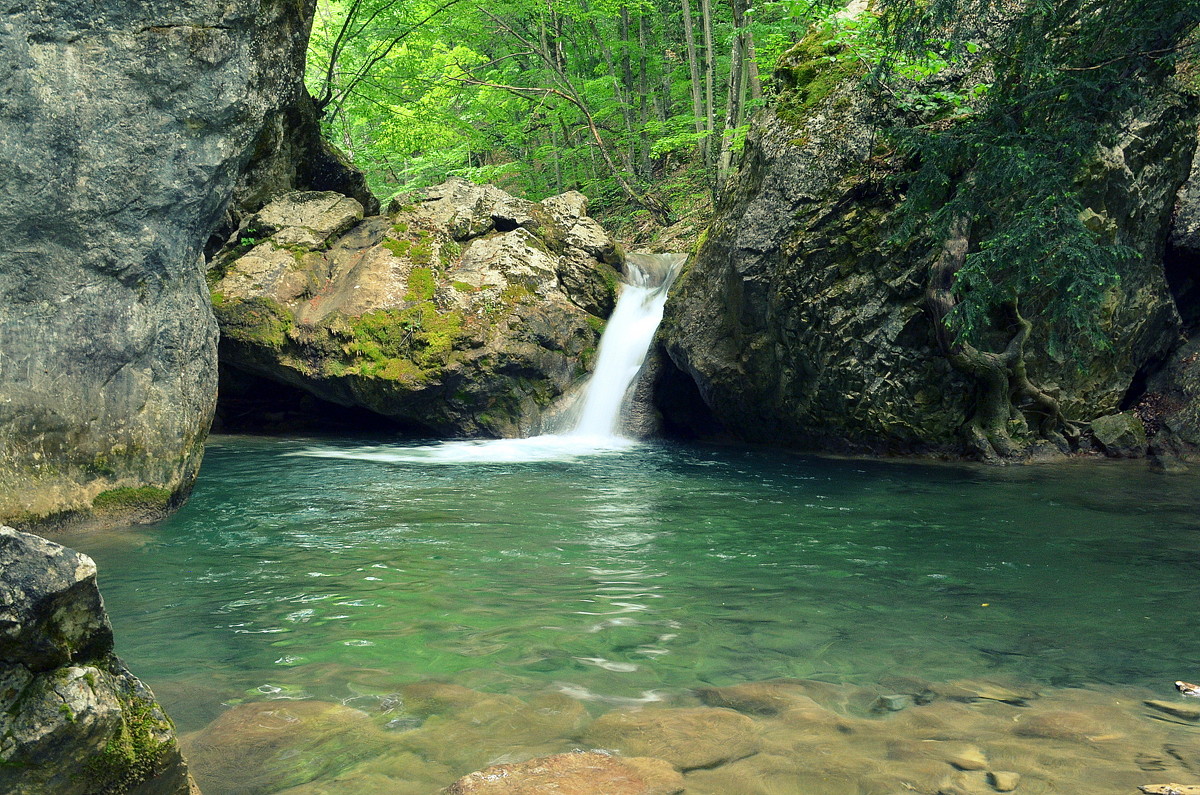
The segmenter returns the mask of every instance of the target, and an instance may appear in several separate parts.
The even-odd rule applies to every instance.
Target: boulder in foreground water
[[[182,795],[191,791],[187,770],[177,746],[174,728],[148,688],[131,674],[113,653],[113,635],[96,583],[96,566],[89,557],[33,535],[0,526],[0,791],[10,795],[71,795],[136,792],[140,795]]]
[[[561,795],[673,795],[684,790],[683,776],[661,759],[638,757],[627,758],[592,752],[577,752],[553,755],[515,764],[497,765],[464,776],[444,791],[445,795],[539,795],[552,792]]]
[[[366,759],[396,750],[393,740],[372,723],[368,714],[360,710],[338,704],[312,700],[277,700],[242,704],[229,709],[201,731],[185,736],[184,744],[197,778],[206,789],[211,786],[214,791],[249,795],[274,792],[334,774]]]

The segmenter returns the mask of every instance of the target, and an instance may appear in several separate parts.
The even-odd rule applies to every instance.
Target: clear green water
[[[192,499],[174,518],[151,529],[61,539],[95,556],[122,658],[155,689],[184,731],[198,728],[221,711],[223,703],[277,687],[332,701],[432,677],[517,695],[556,689],[593,702],[592,710],[625,699],[670,698],[702,683],[727,684],[785,676],[864,684],[908,673],[936,681],[989,675],[1053,685],[1132,684],[1155,688],[1200,674],[1200,632],[1195,631],[1200,565],[1200,481],[1111,464],[997,469],[804,458],[769,451],[658,445],[571,461],[441,466],[289,456],[304,449],[350,450],[363,442],[215,437]]]

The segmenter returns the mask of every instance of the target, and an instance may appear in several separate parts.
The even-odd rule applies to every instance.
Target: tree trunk
[[[1028,377],[1025,360],[1025,347],[1032,329],[1031,323],[1022,316],[1015,300],[1008,307],[1016,329],[1005,350],[1000,353],[982,351],[955,337],[946,322],[956,303],[953,293],[954,278],[964,263],[969,249],[971,222],[965,217],[953,221],[941,252],[931,267],[926,293],[926,303],[934,323],[936,337],[940,347],[953,367],[976,381],[978,389],[974,414],[963,429],[968,443],[984,460],[1000,463],[1018,456],[1025,446],[1013,434],[1028,435],[1028,428],[1025,417],[1018,406],[1026,402],[1032,412],[1041,415],[1038,425],[1038,436],[1055,444],[1063,452],[1078,444],[1079,430],[1063,414],[1057,401],[1033,384]]]
[[[695,132],[699,134],[704,132],[704,112],[700,71],[693,29],[692,15],[689,0],[681,0],[684,29],[690,78],[690,85]],[[707,163],[707,155],[708,141],[705,137],[700,143],[700,150],[702,162]]]
[[[744,30],[747,68],[748,86],[751,99],[758,100],[762,98],[762,83],[756,56],[755,46],[752,31],[748,26]]]
[[[717,173],[717,184],[718,188],[725,182],[732,170],[733,148],[736,128],[741,123],[743,94],[744,90],[745,42],[743,34],[743,26],[744,18],[742,0],[733,0],[732,4],[734,28],[735,33],[732,39],[730,69],[723,130],[721,138],[721,150]]]
[[[715,60],[713,46],[711,8],[710,0],[701,0],[702,21],[705,47],[705,131],[707,135],[706,140],[711,141],[715,130],[714,93],[715,71]],[[715,146],[710,143],[705,149],[705,168],[708,174],[715,193],[715,185],[714,175],[717,151]]]
[[[645,16],[639,13],[638,20],[639,68],[639,100],[640,122],[638,133],[639,148],[640,152],[639,167],[640,175],[647,180],[651,175],[650,171],[651,157],[650,150],[651,146],[646,129],[651,117],[652,100],[651,96]]]
[[[618,74],[616,60],[611,49],[608,45],[606,37],[602,35],[591,14],[587,0],[581,0],[581,8],[588,16],[588,22],[592,35],[593,41],[597,46],[604,61],[613,86],[615,100],[618,106],[627,133],[632,130],[632,120],[630,116],[630,104]]]

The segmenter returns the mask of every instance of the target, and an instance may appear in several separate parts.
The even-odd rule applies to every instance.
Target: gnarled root
[[[926,298],[934,323],[939,344],[952,366],[973,378],[979,386],[975,413],[963,429],[968,443],[985,461],[1002,462],[1019,456],[1025,445],[1014,439],[1013,432],[1029,432],[1025,412],[1038,417],[1037,433],[1064,452],[1076,446],[1079,439],[1079,429],[1065,417],[1057,400],[1033,384],[1028,375],[1025,359],[1025,347],[1033,325],[1020,314],[1015,300],[1007,307],[1015,325],[1015,332],[1002,353],[984,351],[955,338],[946,324],[946,319],[955,305],[952,289],[955,275],[962,266],[969,247],[970,222],[963,217],[955,222],[939,256],[932,265]]]

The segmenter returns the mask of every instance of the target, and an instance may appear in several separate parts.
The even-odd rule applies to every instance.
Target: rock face
[[[219,221],[265,120],[297,95],[313,2],[178,0],[150,5],[103,1],[82,6],[63,2],[7,4],[0,36],[4,93],[0,100],[0,339],[0,518],[25,525],[97,512],[138,519],[157,518],[186,494],[195,476],[215,401],[217,336],[204,283],[200,248]]]
[[[870,173],[898,165],[874,161],[877,129],[900,120],[875,117],[853,71],[838,75],[809,41],[787,55],[779,73],[786,87],[776,108],[759,116],[748,135],[742,168],[719,200],[715,220],[689,271],[676,283],[659,337],[676,368],[692,380],[713,416],[735,437],[756,442],[875,453],[968,452],[960,430],[973,414],[978,385],[955,370],[941,353],[926,304],[926,284],[937,246],[918,238],[894,240],[897,195]],[[1080,367],[1046,355],[1046,339],[1037,330],[1026,349],[1030,379],[1058,399],[1067,418],[1083,422],[1116,411],[1141,366],[1167,352],[1178,337],[1179,319],[1160,266],[1174,192],[1186,177],[1195,135],[1192,103],[1159,86],[1159,101],[1140,118],[1127,118],[1079,177],[1096,222],[1142,256],[1125,271],[1101,322],[1114,347]],[[680,411],[661,404],[668,424],[687,421]]]
[[[457,436],[511,436],[533,429],[543,409],[587,370],[594,356],[603,319],[611,311],[621,255],[616,245],[586,213],[586,199],[574,192],[534,204],[493,188],[455,179],[390,209],[387,215],[364,218],[359,202],[331,192],[294,192],[281,197],[244,222],[234,245],[215,257],[210,272],[213,303],[222,332],[222,363],[304,389],[334,404],[363,407],[427,433]]]
[[[146,686],[136,679],[113,653],[113,635],[96,583],[96,565],[86,556],[38,537],[0,526],[0,791],[17,795],[81,795],[98,792],[185,795],[190,789],[186,767],[177,747],[173,726]]]

